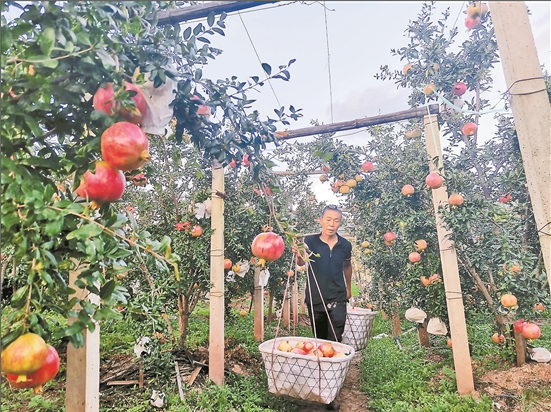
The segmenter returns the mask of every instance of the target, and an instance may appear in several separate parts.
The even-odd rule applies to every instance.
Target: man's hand
[[[347,287],[347,300],[351,298],[352,296],[351,287]]]
[[[306,265],[305,264],[305,262],[301,255],[301,250],[300,252],[299,247],[295,240],[294,244],[293,242],[292,251],[294,255],[296,258],[296,264],[300,266]],[[302,248],[302,251],[304,251],[304,248]]]

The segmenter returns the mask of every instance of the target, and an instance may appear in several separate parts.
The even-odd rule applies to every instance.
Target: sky
[[[214,79],[236,76],[243,81],[250,76],[263,74],[260,62],[271,64],[273,70],[292,59],[297,59],[290,67],[290,82],[275,80],[271,82],[272,90],[268,84],[255,92],[248,93],[248,97],[258,99],[253,105],[263,117],[275,118],[274,108],[291,105],[302,110],[303,117],[286,128],[295,129],[310,126],[311,119],[326,124],[396,112],[409,109],[407,102],[411,90],[398,89],[394,82],[377,80],[374,76],[383,64],[400,71],[405,63],[392,55],[391,50],[406,46],[408,42],[405,31],[409,22],[416,19],[421,10],[422,2],[330,1],[326,2],[280,2],[231,13],[227,16],[225,36],[213,36],[211,45],[223,50],[223,54],[203,68],[203,76]],[[525,2],[531,12],[530,21],[540,63],[550,68],[550,2],[530,2]],[[436,1],[436,16],[440,17],[445,8],[450,8],[449,24],[455,24],[460,30],[454,42],[459,45],[468,38],[468,29],[464,26],[466,2]],[[315,175],[310,177],[318,200],[337,201],[326,181],[323,185]],[[495,104],[506,89],[501,63],[497,64],[492,74],[495,84]],[[350,135],[354,130],[337,133],[335,137],[346,143],[360,145],[369,138],[366,132]],[[493,114],[487,114],[481,118],[479,133],[493,133]],[[194,26],[199,20],[182,24]]]
[[[397,56],[392,56],[391,51],[407,45],[406,29],[409,22],[416,19],[421,10],[423,2],[345,1],[311,2],[303,1],[280,1],[227,14],[225,36],[213,35],[211,45],[224,51],[221,55],[203,67],[203,76],[214,80],[228,78],[235,74],[242,82],[254,75],[263,76],[261,62],[270,64],[274,72],[279,65],[286,64],[292,59],[297,59],[290,67],[290,81],[275,80],[256,91],[251,91],[246,95],[257,100],[252,107],[259,111],[263,120],[267,117],[277,118],[273,110],[282,106],[300,108],[303,115],[298,121],[292,121],[288,129],[296,129],[310,126],[312,120],[326,124],[397,112],[409,109],[407,102],[411,90],[397,88],[394,82],[378,80],[374,77],[382,65],[388,65],[391,70],[401,70],[404,64]],[[529,17],[540,63],[550,70],[550,51],[551,1],[526,1],[531,13]],[[435,16],[440,17],[445,9],[450,9],[449,25],[457,25],[459,32],[454,44],[459,45],[468,38],[468,30],[464,25],[466,1],[435,1]],[[494,91],[489,97],[491,104],[495,104],[506,89],[502,66],[498,63],[493,71]],[[317,175],[309,177],[319,201],[337,202],[338,198],[329,190],[329,183],[321,183]],[[367,132],[351,130],[337,133],[334,138],[353,145],[363,145],[369,137]],[[493,113],[481,117],[478,136],[492,136],[494,129]],[[204,18],[182,23],[182,27],[194,26]],[[302,142],[313,137],[303,137]]]

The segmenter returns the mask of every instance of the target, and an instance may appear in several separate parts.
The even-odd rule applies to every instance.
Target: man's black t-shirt
[[[320,290],[325,304],[332,302],[343,302],[347,301],[347,291],[343,273],[343,264],[345,260],[350,260],[352,246],[349,241],[337,234],[338,240],[331,251],[328,244],[319,239],[321,234],[316,234],[305,237],[304,242],[313,254],[309,256],[310,261],[307,262],[308,272],[308,282],[306,286],[306,290],[305,303],[309,305],[311,301],[314,305],[322,302],[319,292]],[[316,281],[313,280],[312,269],[315,275]],[[311,288],[312,299],[310,299],[310,290]]]

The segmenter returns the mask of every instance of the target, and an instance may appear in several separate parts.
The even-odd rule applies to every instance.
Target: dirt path
[[[340,412],[365,412],[369,411],[368,406],[368,400],[365,394],[360,389],[360,370],[359,365],[361,361],[361,353],[357,353],[353,358],[343,386],[337,397],[337,400],[340,404]],[[293,402],[301,406],[300,412],[318,412],[327,411],[326,405],[298,400]]]

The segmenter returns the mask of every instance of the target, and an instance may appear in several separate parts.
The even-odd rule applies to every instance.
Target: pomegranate
[[[448,203],[453,206],[458,206],[462,204],[464,200],[461,194],[452,194],[449,198]]]
[[[119,170],[114,170],[106,161],[97,161],[95,173],[93,173],[89,170],[84,173],[80,186],[76,189],[76,193],[80,196],[99,203],[112,202],[119,200],[123,195],[125,187],[125,175]]]
[[[503,344],[505,341],[505,336],[496,332],[492,337],[492,341],[497,344]]]
[[[211,115],[210,109],[208,105],[198,105],[198,106],[196,114],[198,115],[202,115],[208,117]],[[190,98],[193,100],[202,100],[197,95],[194,95]]]
[[[135,124],[140,123],[147,110],[147,106],[145,98],[140,90],[134,85],[128,82],[125,82],[125,90],[137,92],[131,99],[135,102],[138,113],[133,108],[129,110],[123,107],[116,98],[114,92],[113,83],[109,83],[104,87],[99,87],[93,98],[93,105],[94,109],[107,113],[109,115],[114,115],[120,112],[120,113],[126,120]]]
[[[513,295],[508,293],[501,296],[501,302],[504,307],[513,307],[517,305],[517,298]]]
[[[191,230],[190,234],[194,237],[198,237],[199,236],[203,233],[203,229],[201,226],[197,225],[195,225]]]
[[[142,173],[137,173],[132,179],[134,185],[143,187],[147,185],[147,177]]]
[[[416,252],[411,252],[408,257],[408,258],[412,263],[416,263],[416,262],[420,261],[421,257],[422,256],[418,253]]]
[[[244,154],[243,159],[243,164],[246,168],[247,167],[250,165],[249,156],[248,154]]]
[[[5,348],[1,353],[1,371],[10,374],[16,375],[15,382],[22,382],[27,380],[26,375],[35,372],[40,369],[46,360],[48,352],[48,346],[42,337],[34,333],[28,332],[19,337]]]
[[[474,17],[467,16],[465,20],[465,26],[469,29],[471,29],[480,23],[480,17]]]
[[[142,166],[145,162],[149,161],[151,157],[148,151],[149,143],[148,138],[141,128],[129,122],[118,122],[113,125],[104,131],[101,137],[101,152],[104,160],[114,168],[119,170],[128,171],[135,170]]]
[[[526,322],[523,327],[521,333],[524,338],[529,339],[538,339],[541,335],[541,331],[540,327],[536,324],[531,322]]]
[[[363,163],[361,169],[366,172],[370,172],[374,170],[374,166],[372,162],[368,161],[367,161]]]
[[[407,184],[402,187],[401,192],[404,196],[411,196],[414,192],[415,191],[413,186],[408,184]]]
[[[422,239],[419,239],[414,242],[414,246],[417,251],[421,251],[426,249],[427,247],[427,243],[426,241]]]
[[[459,82],[455,84],[452,89],[452,94],[457,96],[461,96],[467,91],[467,87],[465,83],[461,82]]]
[[[447,346],[451,348],[453,347],[452,339],[450,338],[448,338],[447,341]]]
[[[519,319],[513,323],[513,328],[515,332],[522,332],[523,329],[526,322],[524,319]]]
[[[60,363],[59,355],[54,347],[50,345],[47,345],[47,354],[46,359],[42,366],[38,370],[27,375],[27,381],[18,381],[18,375],[14,374],[7,374],[7,378],[11,386],[17,388],[34,388],[34,393],[42,393],[42,385],[53,379],[59,371]]]
[[[394,232],[388,232],[383,235],[385,241],[390,242],[394,241],[396,238],[396,236]]]
[[[285,245],[282,237],[278,235],[273,232],[269,231],[258,234],[254,239],[251,245],[252,254],[259,258],[264,259],[267,261],[274,261],[280,258],[284,254]]]
[[[499,201],[502,203],[508,203],[512,198],[511,194],[508,194],[500,196]]]
[[[469,122],[464,125],[462,129],[462,133],[467,136],[469,136],[474,135],[477,131],[478,127],[475,123]]]
[[[440,188],[443,184],[443,179],[438,173],[434,172],[430,172],[427,176],[425,180],[425,182],[431,189],[435,189]]]
[[[231,260],[226,258],[225,260],[224,258],[224,269],[228,270],[231,269],[232,265],[232,261]]]

